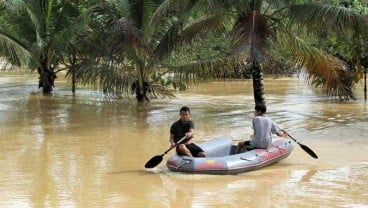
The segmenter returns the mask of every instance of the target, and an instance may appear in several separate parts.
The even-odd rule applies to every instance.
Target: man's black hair
[[[262,104],[258,104],[255,106],[255,110],[258,111],[262,112],[262,114],[266,113],[267,108],[266,107],[266,106]]]
[[[184,107],[181,107],[180,112],[184,112],[182,111],[186,112],[186,111],[190,113],[190,108],[186,106],[182,106]]]

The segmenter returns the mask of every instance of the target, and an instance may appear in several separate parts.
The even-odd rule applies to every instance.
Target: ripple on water
[[[317,204],[323,201],[324,203],[324,207],[334,207],[337,205],[343,207],[353,207],[356,205],[363,206],[361,207],[368,206],[368,201],[361,197],[361,194],[366,194],[368,190],[366,186],[368,182],[368,174],[366,170],[368,166],[364,164],[352,167],[342,167],[334,169],[320,170],[300,170],[292,171],[291,177],[288,181],[285,191],[289,192],[289,194],[293,203],[304,203],[309,202],[309,206],[313,204]]]
[[[5,111],[10,108],[10,106],[3,104],[0,103],[0,111]]]

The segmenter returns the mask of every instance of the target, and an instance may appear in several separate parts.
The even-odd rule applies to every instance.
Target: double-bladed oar
[[[157,155],[153,157],[145,164],[145,168],[153,168],[159,164],[163,159],[163,156],[167,154],[168,152],[174,148],[183,141],[186,137],[185,135],[184,137],[179,140],[179,141],[175,143],[175,145],[166,150],[163,154],[159,155]]]

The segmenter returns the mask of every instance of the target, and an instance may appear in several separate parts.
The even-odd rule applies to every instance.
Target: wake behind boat
[[[167,161],[166,165],[170,171],[174,171],[191,173],[212,174],[237,174],[252,170],[258,169],[275,163],[289,156],[289,155],[293,149],[291,142],[286,140],[276,140],[266,149],[255,149],[237,154],[235,153],[236,145],[233,145],[231,139],[224,136],[219,136],[198,145],[207,153],[207,158],[197,157],[192,158],[185,156],[180,156],[177,154],[172,155]]]

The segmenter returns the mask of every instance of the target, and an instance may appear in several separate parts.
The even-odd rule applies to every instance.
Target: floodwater
[[[1,143],[0,164],[0,208],[17,207],[144,207],[161,208],[179,207],[212,208],[235,207],[352,207],[357,208],[368,207],[368,110],[363,98],[363,83],[358,83],[356,89],[358,100],[340,103],[316,95],[297,78],[265,79],[265,85],[268,113],[281,127],[289,131],[292,136],[315,151],[320,156],[318,160],[312,158],[295,143],[295,148],[289,157],[276,164],[259,170],[236,175],[198,175],[169,172],[165,165],[165,159],[174,153],[170,151],[158,166],[149,170],[144,169],[144,164],[153,156],[163,154],[169,147],[169,127],[178,117],[178,110],[183,105],[188,105],[192,111],[192,120],[196,123],[195,142],[199,143],[220,135],[227,135],[236,142],[247,139],[251,133],[250,123],[254,106],[251,81],[214,82],[194,87],[184,92],[176,93],[177,98],[152,100],[150,103],[138,104],[132,99],[109,100],[98,93],[90,90],[81,90],[73,97],[67,84],[62,80],[56,83],[55,95],[48,97],[42,96],[37,88],[37,75],[7,75],[1,74],[0,79],[0,139]]]

